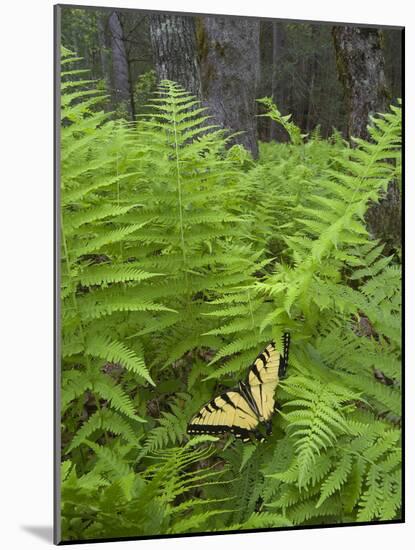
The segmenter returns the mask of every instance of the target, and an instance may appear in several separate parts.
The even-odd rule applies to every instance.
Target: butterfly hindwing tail
[[[284,333],[283,338],[283,354],[280,359],[279,370],[278,374],[280,379],[284,378],[285,376],[288,365],[289,350],[290,340],[290,334],[288,333]]]

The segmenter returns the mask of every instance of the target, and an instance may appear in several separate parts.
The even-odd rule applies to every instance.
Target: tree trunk
[[[333,34],[338,72],[345,94],[348,116],[348,136],[368,138],[367,126],[369,121],[369,115],[379,112],[385,112],[388,98],[384,68],[384,59],[381,36],[377,29],[341,26],[334,26]]]
[[[365,139],[369,139],[367,128],[369,117],[377,112],[386,112],[389,97],[386,86],[381,34],[377,29],[346,27],[333,27],[333,33],[338,71],[344,90],[347,103],[348,121],[348,135]],[[401,201],[399,189],[396,183],[392,182],[389,186],[385,197],[377,204],[370,206],[366,214],[366,221],[369,231],[373,237],[381,239],[386,245],[387,254],[401,243]]]
[[[305,116],[304,127],[306,128],[306,132],[309,133],[312,129],[312,112],[314,99],[313,95],[314,93],[315,71],[316,65],[314,59],[311,65],[312,69],[309,84],[308,104]]]
[[[275,20],[272,24],[272,47],[271,92],[272,98],[278,109],[281,110],[280,99],[282,97],[281,90],[278,89],[278,71],[280,63],[281,51],[284,46],[284,39],[283,30]],[[272,140],[276,140],[278,135],[277,131],[278,127],[275,122],[271,122],[271,128],[270,137]]]
[[[133,113],[131,87],[129,76],[129,68],[125,45],[123,38],[123,31],[119,16],[114,10],[109,18],[109,28],[111,37],[112,59],[113,91],[114,101],[117,103],[122,103],[126,110],[129,118],[133,118]]]
[[[186,89],[190,93],[200,98],[201,96],[201,90],[199,68],[197,59],[195,18],[188,16],[162,15],[149,15],[151,41],[158,80],[171,80],[176,82]]]
[[[101,66],[102,76],[105,81],[109,90],[110,86],[109,78],[110,72],[109,45],[107,38],[108,16],[104,13],[100,13],[97,17],[97,23],[98,35],[99,47]]]
[[[272,95],[272,73],[270,69],[272,65],[273,48],[272,21],[260,21],[260,71],[259,81],[257,89],[257,98],[268,97]],[[257,126],[258,138],[262,141],[270,141],[271,137],[271,119],[262,116],[257,119]],[[263,109],[261,105],[258,109],[262,114]]]
[[[307,133],[310,133],[315,124],[312,113],[315,102],[314,95],[316,78],[318,70],[317,52],[313,51],[308,58],[308,66],[306,69],[305,73],[308,85],[308,96],[306,99],[306,107],[304,115],[304,120],[303,127]],[[315,26],[311,26],[311,43],[313,44],[318,41],[318,31]]]
[[[215,123],[234,132],[244,131],[233,140],[244,145],[256,159],[258,155],[256,109],[257,88],[259,77],[260,58],[259,45],[259,22],[251,19],[213,16],[199,17],[198,24],[198,44],[202,85],[202,96],[207,105]]]
[[[281,101],[284,96],[282,86],[282,81],[279,72],[281,68],[284,45],[284,30],[280,23],[273,21],[260,21],[260,74],[259,83],[257,91],[257,98],[267,97],[271,97],[276,106],[281,110]],[[287,135],[285,131],[278,124],[267,117],[260,117],[257,122],[258,134],[259,139],[265,141],[275,140],[280,141],[286,141]]]

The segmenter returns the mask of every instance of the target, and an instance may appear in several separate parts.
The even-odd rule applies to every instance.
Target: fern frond
[[[171,412],[162,412],[161,416],[158,420],[159,425],[152,429],[142,447],[140,455],[140,459],[146,455],[156,450],[163,449],[170,444],[182,443],[186,436],[187,424],[194,406],[188,395],[184,394],[178,396],[177,401],[184,401],[184,403],[173,402],[170,406]]]
[[[330,474],[325,480],[322,486],[321,494],[316,506],[318,508],[335,492],[341,489],[341,488],[346,482],[350,473],[352,468],[353,460],[350,455],[345,454],[337,465],[335,470],[333,470]]]
[[[96,432],[108,431],[114,434],[121,436],[130,442],[134,442],[136,439],[136,435],[130,424],[120,415],[107,409],[102,409],[97,411],[82,425],[73,438],[66,452],[67,454],[83,443]]]
[[[127,369],[138,374],[153,385],[155,385],[144,363],[144,359],[131,349],[121,342],[97,335],[92,335],[87,342],[85,352],[91,356],[100,358],[113,363],[118,363]]]

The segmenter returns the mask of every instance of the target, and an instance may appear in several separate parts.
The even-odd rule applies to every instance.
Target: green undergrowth
[[[70,51],[62,50],[61,202],[62,448],[62,539],[69,540],[361,522],[399,519],[401,511],[401,305],[399,252],[386,256],[381,242],[370,239],[363,219],[370,203],[381,199],[389,182],[400,178],[401,115],[399,106],[371,119],[370,141],[357,140],[353,149],[336,133],[327,141],[315,133],[304,137],[291,121],[291,143],[262,143],[258,162],[239,146],[228,147],[229,134],[210,124],[209,113],[179,85],[165,80],[134,125],[101,110],[106,99],[87,77]],[[256,354],[273,338],[279,346],[283,332],[292,334],[288,376],[276,389],[280,409],[273,417],[273,435],[260,444],[203,436],[188,438],[185,425],[202,404],[243,377]],[[278,119],[277,108],[268,101],[269,116]]]

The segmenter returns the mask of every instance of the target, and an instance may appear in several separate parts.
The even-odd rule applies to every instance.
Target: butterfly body
[[[263,439],[262,433],[258,428],[263,425],[268,436],[272,430],[271,418],[275,408],[274,393],[280,379],[284,376],[288,361],[289,335],[285,333],[283,354],[279,353],[272,342],[259,354],[249,369],[246,381],[241,381],[237,388],[227,391],[216,397],[202,407],[200,411],[192,418],[188,426],[188,434],[216,434],[231,433],[235,436],[245,441],[251,439],[252,435],[259,439]]]

